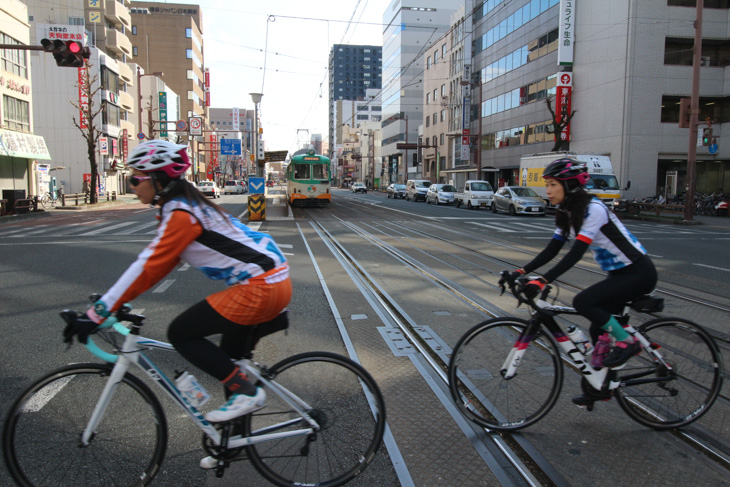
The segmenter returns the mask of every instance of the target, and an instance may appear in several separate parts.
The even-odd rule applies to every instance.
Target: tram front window
[[[325,165],[314,165],[316,166],[312,166],[312,179],[316,179],[323,180],[328,179],[327,168]]]
[[[296,165],[294,169],[294,179],[310,179],[310,166],[305,164]]]

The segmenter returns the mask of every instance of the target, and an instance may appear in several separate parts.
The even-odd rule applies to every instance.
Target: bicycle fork
[[[127,372],[131,363],[124,354],[118,356],[117,360],[106,383],[89,421],[81,436],[81,446],[84,447],[88,446],[94,435],[97,427],[101,421],[106,411],[107,407],[124,376]]]

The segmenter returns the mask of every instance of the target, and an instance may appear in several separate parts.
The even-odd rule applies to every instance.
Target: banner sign
[[[87,129],[89,125],[87,118],[87,115],[89,111],[89,103],[87,82],[88,82],[87,66],[85,65],[78,68],[78,84],[79,106],[80,112],[79,127],[82,129]]]
[[[575,24],[575,6],[576,0],[560,0],[559,30],[558,45],[558,65],[573,65],[573,60]]]
[[[167,101],[166,92],[158,92],[159,98],[158,97],[159,109],[159,120],[161,121],[159,133],[161,138],[168,138],[167,123]]]
[[[123,128],[122,133],[122,158],[125,164],[128,156],[128,130]]]
[[[102,155],[109,155],[108,138],[106,137],[100,137],[99,140],[99,153]]]
[[[561,122],[563,113],[570,115],[571,111],[572,85],[573,73],[565,72],[561,72],[557,74],[558,78],[556,93],[556,105],[555,109],[557,121]],[[568,124],[559,135],[561,141],[570,141],[570,124]]]
[[[240,126],[240,119],[239,108],[235,107],[232,110],[232,128],[234,131],[238,131]]]

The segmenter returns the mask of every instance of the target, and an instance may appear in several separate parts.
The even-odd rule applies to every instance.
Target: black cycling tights
[[[574,308],[583,316],[589,319],[591,323],[590,332],[592,340],[595,343],[599,335],[603,333],[601,326],[607,323],[613,314],[620,314],[628,301],[653,291],[657,282],[657,271],[648,255],[644,255],[641,259],[629,266],[615,271],[609,271],[607,278],[591,286],[577,294],[573,301]]]
[[[230,359],[240,359],[245,351],[246,339],[254,327],[235,323],[223,317],[209,305],[207,301],[203,300],[188,309],[175,318],[168,328],[168,339],[173,346],[184,358],[197,367],[221,381],[227,378],[237,366]],[[204,337],[217,334],[222,334],[220,348]]]

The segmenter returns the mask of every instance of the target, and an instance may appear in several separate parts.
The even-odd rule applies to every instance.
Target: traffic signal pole
[[[685,193],[685,198],[684,221],[691,221],[693,218],[692,211],[693,213],[696,178],[696,168],[697,138],[699,122],[699,102],[700,80],[700,68],[702,45],[702,25],[704,0],[696,0],[695,36],[693,51],[693,68],[692,87],[690,109],[690,117],[689,140],[687,170],[687,189]]]

